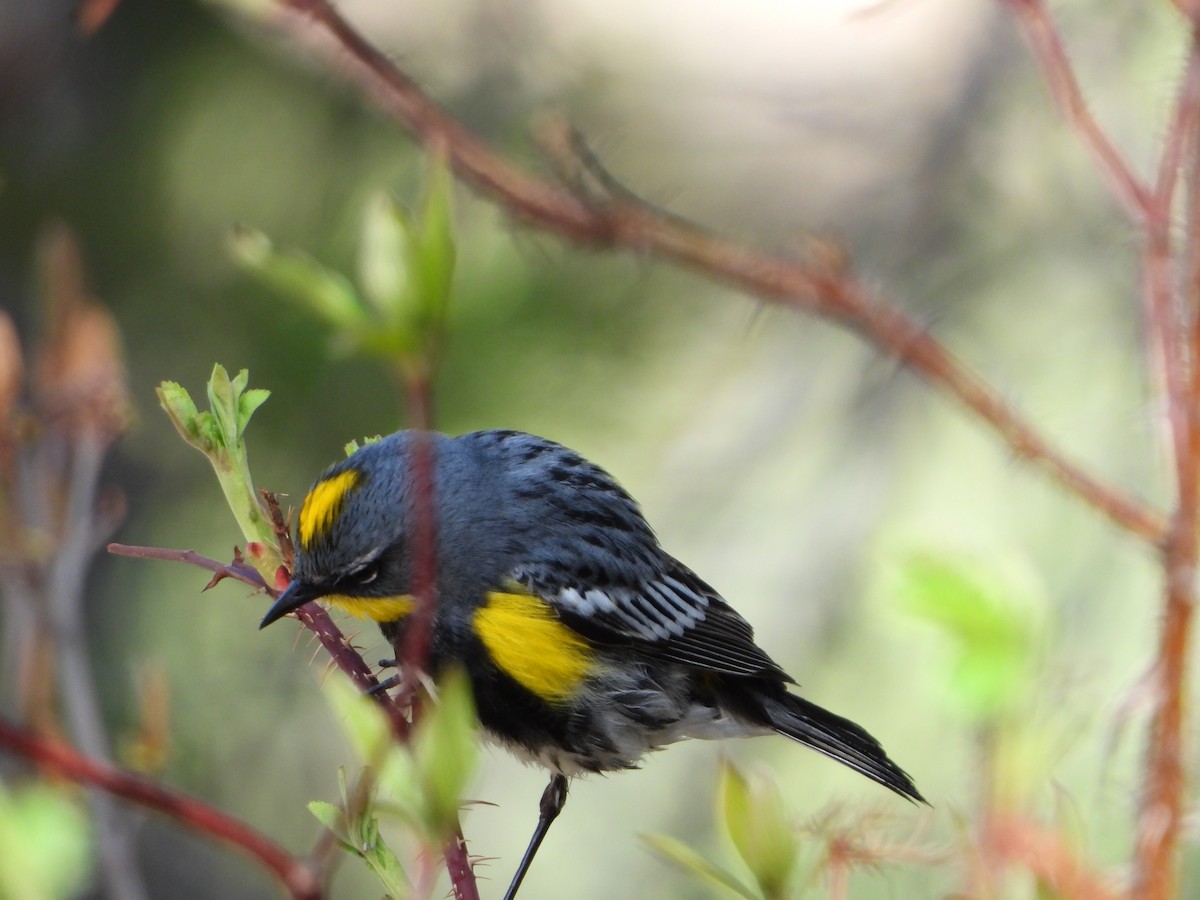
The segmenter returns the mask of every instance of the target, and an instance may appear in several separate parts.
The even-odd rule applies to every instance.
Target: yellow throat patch
[[[568,699],[593,668],[594,654],[589,644],[578,634],[562,623],[551,605],[533,595],[495,592],[489,592],[486,603],[474,615],[474,628],[494,663],[505,673],[544,701],[552,703]]]
[[[307,549],[315,540],[328,534],[344,503],[346,496],[358,486],[362,479],[361,472],[356,469],[348,469],[316,484],[310,491],[303,502],[299,516],[299,534],[301,547]]]
[[[390,622],[400,620],[411,614],[415,607],[415,599],[410,595],[398,595],[386,597],[355,597],[339,594],[333,594],[319,598],[334,606],[361,618],[366,618],[379,622]]]

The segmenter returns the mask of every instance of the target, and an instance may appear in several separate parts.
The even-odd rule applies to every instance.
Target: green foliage
[[[349,329],[359,325],[363,312],[361,303],[351,282],[340,274],[325,267],[307,254],[297,250],[277,250],[267,235],[252,228],[240,227],[231,234],[229,244],[233,258],[266,285],[306,307],[336,329]]]
[[[75,896],[85,884],[89,866],[89,839],[87,818],[75,803],[62,792],[44,784],[32,784],[11,793],[0,783],[0,896],[12,900],[46,900]]]
[[[726,760],[719,774],[717,797],[717,811],[741,860],[754,879],[754,887],[748,886],[735,875],[692,848],[665,835],[644,835],[643,840],[657,854],[675,866],[726,893],[753,900],[775,900],[793,895],[790,888],[801,848],[796,832],[787,815],[779,789],[770,777],[760,771],[748,777]]]
[[[266,552],[251,558],[270,584],[280,561],[272,526],[263,513],[251,477],[244,434],[252,414],[269,398],[269,391],[262,389],[247,389],[248,371],[242,370],[231,380],[223,366],[215,364],[207,388],[211,411],[200,411],[186,390],[176,382],[164,381],[157,389],[160,404],[183,439],[206,456],[214,469],[223,492],[247,542],[258,542]]]
[[[1003,569],[995,557],[986,558],[942,552],[912,553],[899,567],[894,589],[902,609],[910,615],[939,629],[955,646],[957,655],[954,671],[948,681],[952,703],[976,722],[984,723],[998,719],[1028,700],[1034,681],[1040,632],[1041,591],[1029,578],[1017,578],[1014,568]]]
[[[776,783],[761,772],[748,778],[727,761],[722,766],[718,792],[720,809],[725,826],[737,851],[755,878],[764,898],[786,897],[786,886],[796,863],[799,848],[796,836],[784,810],[782,799]]]
[[[668,862],[687,873],[695,876],[701,881],[718,889],[723,894],[729,894],[749,900],[762,900],[762,895],[742,882],[734,875],[689,846],[669,836],[656,834],[642,835],[643,842],[652,850]]]
[[[399,859],[380,836],[378,818],[374,813],[371,793],[367,791],[361,802],[355,802],[348,793],[344,769],[339,771],[339,786],[342,803],[340,807],[324,801],[311,801],[307,808],[334,836],[340,847],[363,860],[390,897],[408,897],[412,891]]]
[[[349,457],[359,450],[363,446],[368,446],[372,444],[377,443],[383,439],[379,434],[369,437],[364,437],[361,442],[358,440],[352,440],[346,443],[343,448],[345,456]]]
[[[450,835],[455,823],[461,796],[474,774],[478,758],[477,718],[469,680],[464,672],[455,670],[440,680],[438,702],[425,710],[418,723],[409,749],[413,763],[412,777],[405,780],[407,784],[416,784],[421,791],[417,820],[426,833],[440,842]],[[397,773],[392,773],[391,787],[396,787]]]
[[[429,378],[437,366],[457,257],[453,225],[453,181],[444,161],[434,159],[418,212],[410,212],[388,193],[378,193],[367,202],[363,217],[356,286],[348,277],[295,250],[277,250],[265,233],[242,227],[233,234],[229,245],[234,259],[260,281],[318,316],[333,328],[338,344],[345,350],[387,360],[423,378]]]
[[[358,694],[343,682],[331,681],[326,688],[349,736],[365,763],[372,769],[381,796],[371,802],[375,808],[388,811],[412,828],[426,845],[438,847],[453,830],[462,794],[475,772],[478,756],[477,723],[470,686],[464,674],[452,671],[439,682],[438,703],[425,706],[408,746],[396,745],[386,719],[376,703]]]

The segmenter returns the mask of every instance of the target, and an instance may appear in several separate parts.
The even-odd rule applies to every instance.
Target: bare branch
[[[1152,213],[1152,193],[1133,171],[1092,115],[1071,65],[1058,31],[1042,0],[1003,0],[1016,15],[1042,68],[1046,82],[1066,123],[1077,132],[1082,143],[1093,155],[1102,174],[1106,177],[1116,200],[1135,222],[1142,222]]]
[[[325,0],[279,0],[286,7],[308,16],[333,38],[345,55],[349,75],[432,151],[443,155],[460,178],[502,205],[513,217],[582,244],[618,247],[671,260],[772,303],[831,318],[860,334],[960,401],[994,429],[1016,454],[1045,470],[1062,485],[1124,529],[1148,541],[1160,543],[1167,531],[1165,518],[1144,501],[1093,476],[1043,438],[1002,396],[968,369],[907,314],[860,283],[837,272],[763,253],[721,238],[644,205],[628,192],[613,192],[606,203],[594,204],[562,187],[537,179],[492,152],[485,143],[429,99],[389,58],[370,44]],[[1131,180],[1126,188],[1134,205],[1140,208],[1146,190]]]
[[[106,547],[109,553],[128,557],[183,562],[214,572],[217,578],[210,582],[208,587],[225,577],[232,578],[273,595],[273,590],[267,586],[261,575],[251,566],[236,560],[232,563],[223,563],[201,555],[194,551],[111,543]]]
[[[294,898],[309,900],[320,898],[321,890],[306,863],[297,859],[249,825],[193,797],[164,787],[137,774],[83,755],[62,743],[31,734],[0,718],[0,745],[38,765],[78,783],[95,787],[145,808],[159,812],[194,831],[207,835],[245,852],[276,875]]]

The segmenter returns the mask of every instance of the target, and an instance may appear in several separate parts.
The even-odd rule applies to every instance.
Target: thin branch
[[[380,684],[373,672],[323,608],[314,603],[309,603],[295,611],[295,615],[306,628],[314,633],[333,661],[352,681],[358,689],[374,699],[386,715],[394,737],[401,743],[407,742],[411,730],[402,705],[395,702],[384,691],[371,690]],[[118,555],[183,562],[247,583],[273,596],[277,593],[265,584],[259,574],[249,566],[237,564],[224,564],[190,551],[162,548],[109,544],[109,551]],[[478,889],[460,826],[456,822],[454,832],[443,848],[443,854],[456,900],[479,900]]]
[[[393,731],[398,740],[407,740],[408,724],[401,710],[382,692],[370,693],[379,683],[374,673],[350,643],[325,610],[313,602],[296,610],[295,614],[301,623],[316,636],[333,661],[352,681],[359,690],[374,697],[387,714]],[[252,567],[239,561],[227,565],[189,550],[115,544],[108,545],[108,551],[116,555],[187,563],[215,573],[218,578],[229,577],[247,584],[274,597],[278,592],[267,585],[260,574]]]
[[[1169,223],[1176,176],[1169,175],[1166,168],[1173,165],[1185,178],[1186,208],[1182,238],[1171,261],[1169,283],[1153,285],[1164,294],[1157,304],[1169,303],[1170,320],[1153,322],[1176,347],[1172,357],[1163,362],[1177,367],[1167,372],[1169,415],[1173,430],[1178,500],[1169,537],[1164,548],[1165,605],[1155,669],[1156,683],[1154,715],[1151,720],[1137,824],[1132,895],[1145,900],[1167,900],[1177,893],[1179,847],[1188,781],[1184,741],[1185,693],[1196,596],[1197,545],[1200,525],[1200,246],[1200,78],[1200,30],[1194,30],[1186,70],[1164,150],[1159,179],[1160,220],[1149,223],[1147,255],[1171,253]]]
[[[95,510],[101,470],[107,443],[97,431],[82,428],[72,441],[62,473],[67,493],[56,552],[49,565],[46,604],[54,630],[59,690],[72,738],[85,754],[97,760],[110,760],[112,755],[90,657],[85,622],[85,584],[91,560],[97,551]],[[91,800],[97,835],[97,845],[106,891],[129,900],[140,900],[148,896],[138,869],[133,822],[108,796],[98,792]]]
[[[112,554],[127,557],[182,562],[202,568],[212,572],[218,577],[209,583],[209,587],[226,576],[273,595],[273,591],[268,586],[261,575],[253,567],[236,560],[232,563],[223,563],[188,550],[110,543],[107,547],[107,551]]]
[[[1024,30],[1042,70],[1055,102],[1067,124],[1075,130],[1084,146],[1093,154],[1102,173],[1107,179],[1115,198],[1135,222],[1143,222],[1151,213],[1153,205],[1151,192],[1132,170],[1095,119],[1088,106],[1056,27],[1042,0],[1002,0],[1011,8]]]
[[[987,839],[990,849],[998,858],[1021,867],[1030,872],[1056,896],[1069,900],[1117,900],[1117,892],[1093,873],[1087,863],[1080,859],[1076,851],[1065,843],[1061,831],[1041,826],[1017,816],[997,816],[987,823]]]
[[[1180,170],[1183,164],[1186,145],[1197,124],[1195,119],[1200,113],[1200,55],[1194,37],[1184,76],[1167,131],[1155,185],[1154,198],[1154,208],[1169,218],[1174,204],[1174,194]]]
[[[773,303],[825,316],[859,333],[959,400],[995,430],[1019,456],[1042,468],[1062,485],[1124,529],[1148,541],[1160,544],[1168,530],[1164,516],[1144,501],[1098,479],[1056,449],[996,392],[968,369],[908,315],[853,279],[809,265],[765,254],[718,237],[641,204],[629,194],[613,194],[605,204],[590,203],[566,189],[535,178],[493,153],[486,144],[430,100],[419,87],[323,0],[279,0],[285,7],[312,18],[346,54],[349,74],[399,122],[425,144],[443,154],[461,179],[498,202],[514,217],[582,244],[621,247],[671,260]],[[1126,189],[1135,208],[1143,204],[1145,189],[1129,178]]]
[[[317,900],[322,894],[308,866],[247,824],[193,797],[166,788],[139,775],[81,754],[62,743],[29,733],[0,718],[0,745],[42,767],[49,769],[75,782],[95,787],[145,808],[159,812],[192,830],[209,836],[249,854],[278,877],[293,897],[304,900]]]

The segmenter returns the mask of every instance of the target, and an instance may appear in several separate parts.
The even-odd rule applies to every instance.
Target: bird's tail
[[[889,758],[878,741],[858,725],[780,688],[778,691],[756,692],[745,700],[760,713],[763,723],[776,731],[845,765],[912,801],[926,802],[909,776]]]

